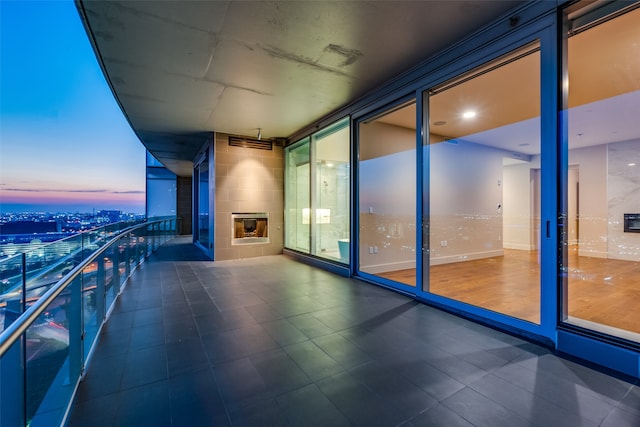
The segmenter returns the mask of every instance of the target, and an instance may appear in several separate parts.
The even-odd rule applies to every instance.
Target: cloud
[[[93,194],[97,193],[108,194],[145,194],[145,190],[126,190],[122,191],[102,189],[44,189],[22,188],[3,188],[2,191],[11,192],[43,193],[57,192],[58,193],[86,193]]]
[[[103,189],[89,189],[85,190],[67,189],[42,189],[20,188],[7,188],[3,191],[27,192],[39,193],[52,192],[77,193],[108,193],[113,191]]]

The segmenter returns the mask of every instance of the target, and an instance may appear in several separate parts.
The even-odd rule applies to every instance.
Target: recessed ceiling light
[[[463,114],[463,118],[468,119],[474,118],[476,116],[476,112],[474,111],[465,111]]]
[[[636,163],[628,163],[628,166],[633,167],[631,166],[636,166]]]
[[[444,121],[437,121],[432,123],[434,124],[432,125],[437,126],[441,126],[446,124],[448,122]]]

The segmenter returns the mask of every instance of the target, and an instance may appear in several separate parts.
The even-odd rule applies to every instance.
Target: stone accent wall
[[[283,245],[284,215],[284,173],[283,148],[274,144],[272,150],[266,150],[229,146],[227,134],[216,133],[214,158],[215,162],[215,260],[227,260],[278,254],[282,253]],[[232,234],[231,213],[267,212],[269,216],[269,243],[231,245]]]

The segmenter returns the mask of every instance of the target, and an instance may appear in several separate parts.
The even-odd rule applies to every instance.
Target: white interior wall
[[[569,150],[569,165],[578,168],[580,193],[579,198],[579,256],[607,258],[607,225],[608,213],[607,190],[607,144]]]
[[[579,255],[584,256],[637,261],[640,257],[640,233],[625,233],[623,227],[624,213],[640,213],[640,141],[634,140],[569,150],[568,191],[567,209],[568,243],[579,243]],[[504,167],[504,248],[534,250],[537,242],[524,229],[534,226],[531,216],[532,208],[530,195],[523,191],[531,169],[540,166],[535,159],[530,163]]]
[[[530,162],[502,167],[503,151],[461,142],[456,144],[439,143],[431,146],[430,231],[430,248],[432,264],[451,262],[499,254],[502,248],[532,250],[537,249],[534,196],[534,170],[539,169],[539,156],[534,156]],[[640,141],[628,141],[569,150],[569,241],[579,241],[579,256],[585,256],[633,260],[637,261],[640,256],[640,233],[623,233],[623,213],[640,213]],[[411,130],[372,122],[369,134],[363,126],[360,134],[372,139],[361,153],[361,157],[368,158],[388,155],[396,147],[414,147],[416,134]],[[361,267],[385,266],[380,271],[397,265],[406,268],[415,264],[415,249],[402,251],[380,251],[376,254],[369,254],[369,246],[384,247],[384,242],[371,236],[361,236]],[[411,181],[403,170],[401,176],[385,175],[389,183],[395,182],[394,200],[415,200],[415,180]],[[379,212],[384,207],[365,201],[361,206],[361,222],[367,225],[369,212]],[[408,219],[392,226],[403,235],[413,226]],[[628,166],[636,159],[637,167]],[[496,208],[501,203],[501,214]]]
[[[502,219],[503,193],[503,163],[504,151],[478,144],[459,141],[455,143],[438,143],[430,146],[430,225],[430,259],[432,265],[453,262],[503,255],[503,230]]]
[[[536,250],[538,242],[535,233],[530,232],[535,226],[535,212],[536,207],[535,200],[535,169],[539,168],[539,161],[535,161],[503,166],[503,247],[507,249],[530,250]]]
[[[569,244],[572,245],[579,243],[579,218],[578,201],[580,192],[579,185],[579,168],[577,165],[569,166],[567,180],[567,239]]]
[[[365,272],[374,273],[416,267],[415,235],[416,231],[416,160],[415,153],[416,139],[415,130],[377,122],[360,125],[359,169],[360,183],[359,205],[360,233],[359,249],[360,269]]]
[[[607,229],[608,257],[621,260],[636,261],[640,260],[640,233],[624,232],[623,221],[624,213],[640,213],[640,140],[631,141],[621,142],[608,145],[607,154],[608,164],[606,180],[608,198],[606,206],[608,211]]]

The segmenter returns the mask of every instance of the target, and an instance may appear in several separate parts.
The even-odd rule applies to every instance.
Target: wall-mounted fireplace
[[[640,233],[640,213],[624,213],[624,232]]]
[[[270,243],[268,229],[268,213],[231,213],[232,238],[231,243],[233,245],[245,244]]]

